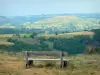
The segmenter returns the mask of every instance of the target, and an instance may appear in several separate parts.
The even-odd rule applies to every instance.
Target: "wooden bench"
[[[62,69],[63,68],[67,66],[67,61],[69,60],[65,59],[62,59],[64,58],[62,57],[67,55],[67,53],[59,51],[26,51],[24,52],[25,54],[25,66],[26,68],[34,63],[32,62],[35,61],[60,61],[60,65]],[[49,58],[51,59],[47,58],[48,59],[42,58],[35,58],[29,56],[55,56],[60,58],[51,58],[53,59]]]

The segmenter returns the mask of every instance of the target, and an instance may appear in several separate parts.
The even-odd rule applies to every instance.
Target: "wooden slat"
[[[33,58],[28,58],[28,60],[39,61],[60,61],[62,59],[45,59]],[[66,60],[68,59],[64,59],[62,60]]]
[[[28,55],[31,56],[31,55],[38,56],[45,56],[43,55],[50,56],[60,56],[61,55],[61,51],[28,51]],[[67,53],[63,53],[63,55],[67,55]]]

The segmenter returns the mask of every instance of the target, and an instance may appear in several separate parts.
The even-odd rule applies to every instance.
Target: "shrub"
[[[98,53],[99,51],[99,50],[96,46],[92,45],[87,45],[85,51],[85,53],[89,54]]]

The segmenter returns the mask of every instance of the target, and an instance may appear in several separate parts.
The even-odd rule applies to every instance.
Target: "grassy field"
[[[14,43],[8,42],[7,43],[7,38],[8,38],[13,36],[13,34],[0,34],[0,45],[12,45]]]
[[[14,43],[8,42],[7,43],[7,38],[16,37],[18,36],[13,36],[13,34],[0,34],[0,45],[12,45]],[[29,34],[20,34],[20,40],[27,42],[32,41],[34,41],[34,40],[27,38],[29,39],[24,39],[23,40],[24,36],[29,37],[31,35]],[[35,41],[35,42],[36,42],[37,41]]]
[[[0,40],[0,45],[12,45],[14,43],[8,42],[1,42]]]
[[[37,37],[43,37],[47,38],[51,37],[60,38],[70,38],[75,36],[84,35],[89,35],[91,37],[95,34],[92,32],[75,32],[73,33],[67,33],[55,35],[56,34],[38,34]],[[12,35],[14,34],[0,34],[0,45],[8,45],[6,44],[11,45],[13,43],[7,42],[7,38],[13,37],[17,37]],[[27,42],[32,43],[30,42],[34,43],[38,43],[39,42],[35,39],[33,39],[29,38],[30,34],[20,34],[20,39],[19,40],[23,41],[29,43]],[[26,36],[26,38],[23,37]],[[48,43],[48,42],[47,41],[47,43]]]
[[[63,69],[62,69],[55,67],[51,66],[47,67],[46,66],[42,66],[42,63],[38,62],[33,62],[36,64],[38,64],[38,66],[29,68],[27,69],[25,69],[24,61],[22,56],[21,55],[13,56],[6,54],[8,53],[2,53],[1,51],[0,56],[0,75],[100,75],[100,65],[99,67],[100,63],[100,55],[96,54],[90,55],[79,55],[67,57],[65,58],[70,58],[73,60],[69,61],[68,67]]]
[[[2,38],[4,37],[0,37],[0,45],[12,45],[14,43],[8,42],[7,43],[7,38],[6,37]],[[7,36],[7,35],[6,34],[6,36]]]
[[[93,32],[73,32],[75,33],[70,33],[58,34],[59,35],[53,34],[40,34],[36,37],[43,37],[47,38],[51,37],[60,38],[70,38],[75,36],[84,35],[88,35],[92,37],[94,34]]]
[[[0,34],[0,38],[12,37],[14,35],[12,34]]]
[[[55,37],[60,38],[58,37],[63,38],[68,38],[81,35],[86,35],[93,36],[95,34],[92,32],[75,32],[71,33],[67,33],[55,35],[56,34],[38,34],[37,37]],[[0,34],[0,38],[13,37],[13,34]],[[20,37],[23,38],[24,36],[29,37],[31,35],[29,34],[20,34]]]

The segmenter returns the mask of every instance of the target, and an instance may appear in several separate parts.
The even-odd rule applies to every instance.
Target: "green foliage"
[[[99,50],[96,46],[92,45],[87,45],[85,51],[86,54],[92,54],[100,52],[99,51]]]
[[[30,44],[20,40],[16,39],[9,38],[8,40],[9,42],[13,42],[14,43],[9,49],[13,51],[17,51],[17,52],[25,50],[50,50],[48,46],[48,44],[44,43],[44,42],[40,44],[41,43],[37,44],[39,43],[34,44],[30,43]]]
[[[85,48],[85,44],[92,42],[88,40],[91,40],[91,38],[86,36],[76,36],[78,37],[70,38],[59,38],[53,41],[53,46],[55,49],[68,52],[68,54],[74,54],[83,53]]]
[[[24,38],[26,38],[26,36],[24,34]]]
[[[94,40],[99,43],[100,43],[100,29],[94,29],[96,30],[91,30],[95,33],[94,37]]]
[[[38,33],[34,32],[30,35],[30,38],[34,38],[37,34]]]
[[[3,50],[8,51],[8,49],[12,46],[6,45],[0,45],[0,50]]]

